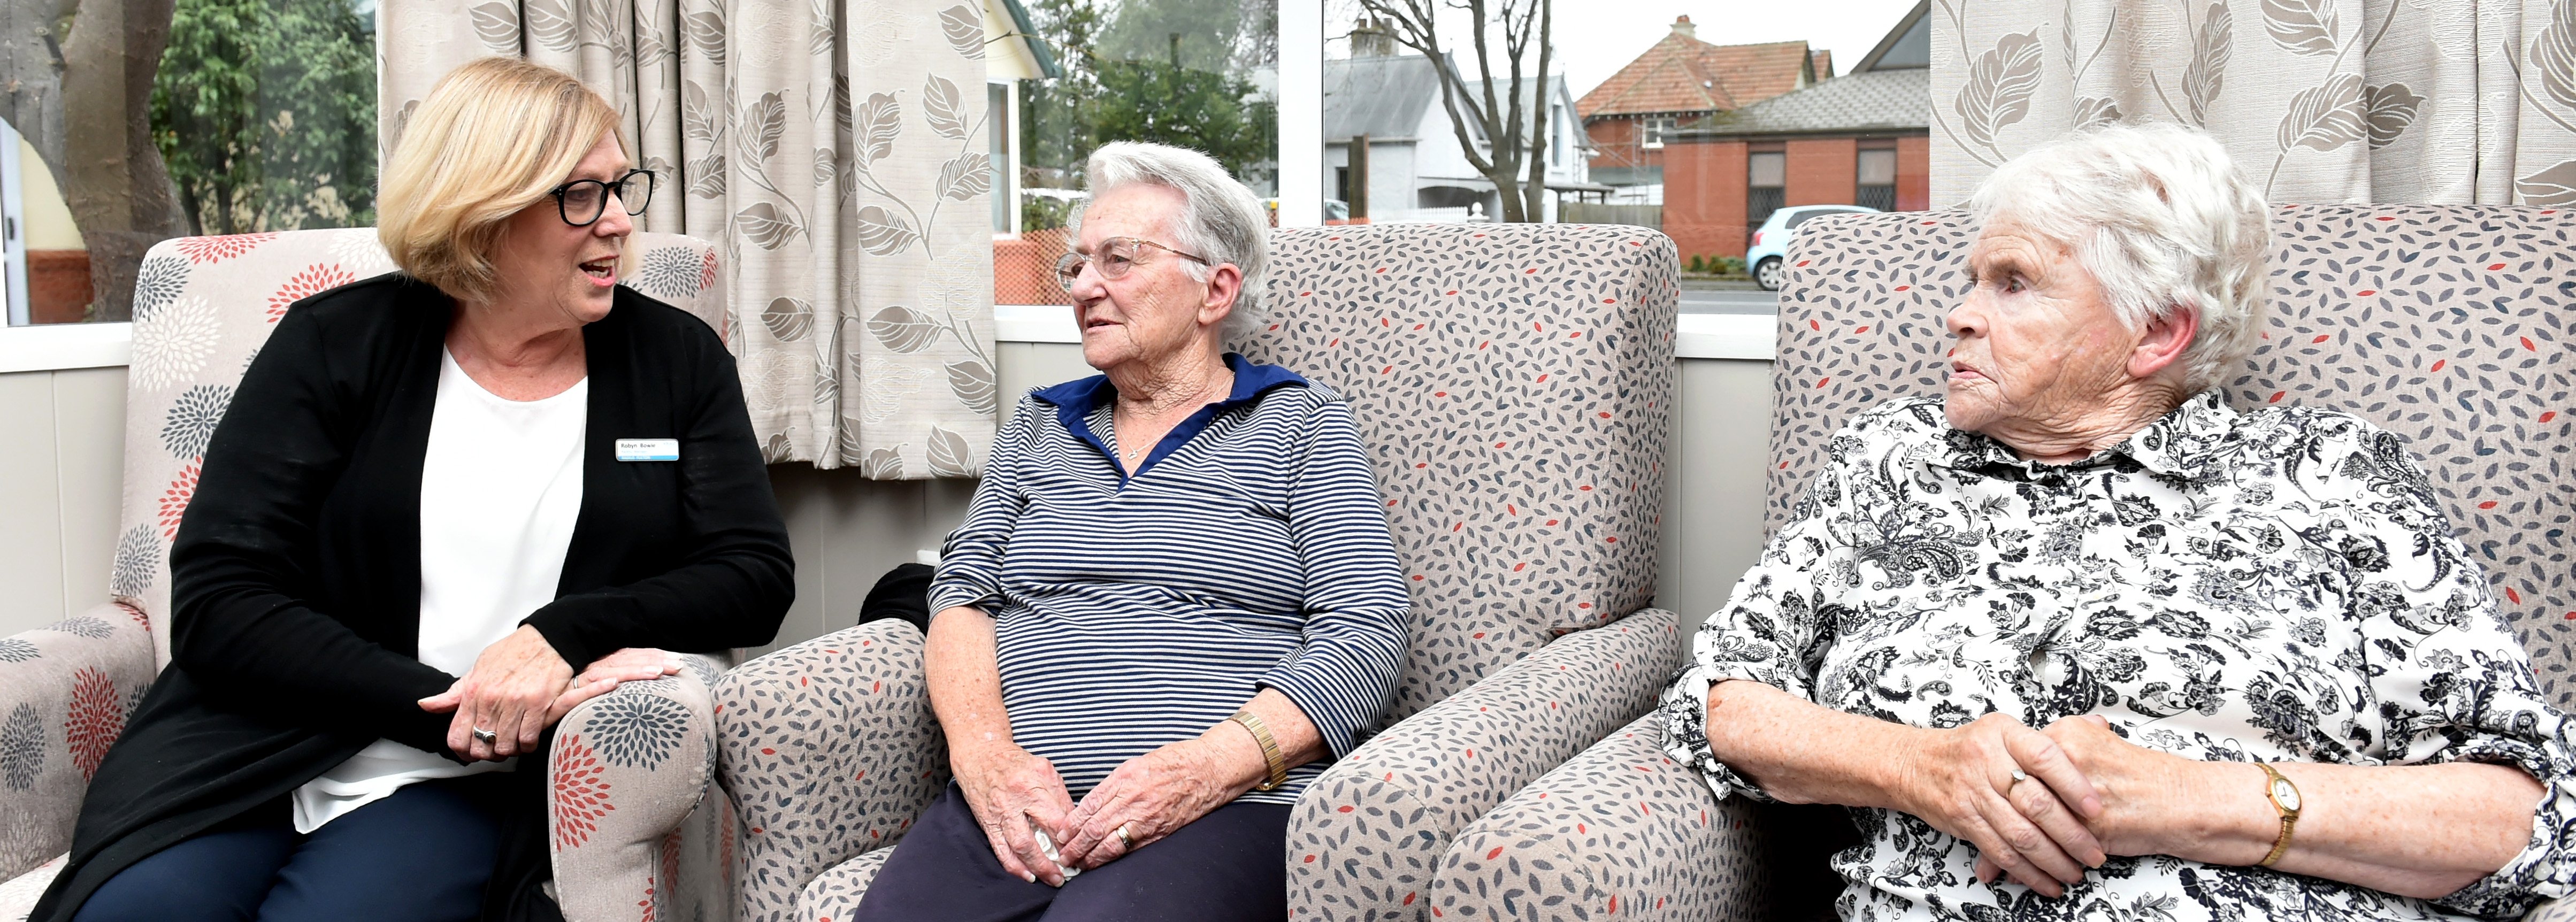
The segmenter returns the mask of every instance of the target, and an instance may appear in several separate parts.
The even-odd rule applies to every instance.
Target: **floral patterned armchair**
[[[291,302],[332,287],[393,270],[371,228],[174,239],[157,245],[145,257],[136,286],[132,362],[128,374],[124,505],[108,603],[44,628],[0,639],[0,920],[22,919],[63,863],[87,781],[169,655],[168,544],[195,489],[203,449],[251,358]],[[714,848],[715,811],[695,811],[710,788],[713,758],[710,688],[721,664],[695,655],[682,675],[629,685],[577,707],[560,723],[550,762],[550,836],[559,903],[571,921],[649,919],[673,899],[673,878],[684,851]],[[637,233],[628,244],[636,266],[625,284],[697,314],[723,333],[727,323],[717,255],[706,243],[678,235]],[[689,815],[707,832],[692,844],[679,828]]]
[[[1638,227],[1561,225],[1388,225],[1275,231],[1269,288],[1274,322],[1240,346],[1250,358],[1292,368],[1348,397],[1369,448],[1414,600],[1410,646],[1386,728],[1319,777],[1291,815],[1288,900],[1301,918],[1387,919],[1419,916],[1452,833],[1536,777],[1646,711],[1679,662],[1675,614],[1652,608],[1670,403],[1677,266],[1669,239]],[[784,649],[728,672],[716,689],[721,778],[741,816],[739,919],[748,922],[845,918],[907,827],[946,782],[947,761],[921,673],[922,635],[908,623],[886,619]]]
[[[2296,402],[2354,413],[2404,437],[2424,460],[2452,524],[2483,561],[2510,623],[2532,654],[2543,687],[2563,709],[2576,705],[2576,539],[2569,536],[2576,483],[2576,273],[2576,213],[2500,206],[2281,206],[2273,220],[2271,315],[2259,350],[2221,386],[2239,408]],[[1460,832],[1441,861],[1429,904],[1447,919],[1604,918],[1716,920],[1826,917],[1840,881],[1822,868],[1816,828],[1842,823],[1831,808],[1769,808],[1734,798],[1718,803],[1697,777],[1664,757],[1654,720],[1642,720],[1548,773]],[[1963,264],[1976,227],[1959,211],[1825,217],[1802,227],[1780,299],[1766,527],[1778,527],[1819,465],[1824,444],[1851,414],[1894,398],[1939,390],[1948,346],[1943,318],[1972,284]],[[2537,909],[2529,919],[2576,920],[2576,905],[2562,899]]]

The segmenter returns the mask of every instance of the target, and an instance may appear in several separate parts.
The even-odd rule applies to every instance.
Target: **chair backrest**
[[[2576,212],[2505,207],[2332,205],[2279,207],[2272,221],[2270,316],[2259,349],[2221,385],[2240,410],[2284,402],[2353,413],[2405,438],[2425,464],[2453,526],[2485,566],[2506,616],[2534,657],[2543,687],[2562,708],[2576,702],[2576,683],[2565,675],[2576,659],[2576,567],[2569,521],[2576,511],[2576,231]],[[1949,341],[1943,318],[1972,285],[1963,266],[1976,228],[1962,212],[1823,217],[1801,227],[1782,294],[1766,528],[1777,528],[1817,467],[1824,442],[1852,413],[1893,398],[1940,391]]]
[[[1295,370],[1345,395],[1367,444],[1414,601],[1411,645],[1389,720],[1417,711],[1564,633],[1607,623],[1648,605],[1653,595],[1673,367],[1676,267],[1673,242],[1653,230],[1615,225],[1417,224],[1282,230],[1273,233],[1268,326],[1241,346],[1248,357]]]
[[[172,239],[155,245],[145,256],[136,286],[129,372],[122,518],[111,570],[111,594],[149,617],[158,665],[169,660],[168,547],[195,489],[205,446],[249,363],[290,303],[318,292],[395,270],[371,227]],[[630,268],[624,284],[698,315],[724,334],[728,329],[716,252],[702,240],[671,234],[636,233],[628,242]]]

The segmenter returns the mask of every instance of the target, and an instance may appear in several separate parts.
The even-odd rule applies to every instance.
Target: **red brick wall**
[[[1898,209],[1902,211],[1918,211],[1931,209],[1928,188],[1929,170],[1928,163],[1929,137],[1902,137],[1897,140],[1898,147],[1896,193]]]
[[[30,320],[38,324],[82,322],[92,299],[89,256],[86,250],[28,250],[27,256]]]
[[[1664,232],[1674,239],[1685,266],[1691,256],[1741,256],[1747,247],[1746,219],[1747,143],[1739,141],[1695,141],[1668,144],[1665,150],[1665,179]]]
[[[1591,121],[1585,127],[1588,138],[1599,151],[1590,161],[1591,167],[1655,167],[1665,164],[1665,149],[1642,149],[1636,145],[1640,125],[1635,118],[1614,116]]]
[[[1857,141],[1849,138],[1813,140],[1792,140],[1786,143],[1786,172],[1785,205],[1830,204],[1853,204],[1857,196]]]

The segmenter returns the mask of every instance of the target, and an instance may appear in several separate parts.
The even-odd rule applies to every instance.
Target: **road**
[[[1766,315],[1776,313],[1778,303],[1776,293],[1767,291],[1705,290],[1684,289],[1680,294],[1679,313],[1742,314]]]

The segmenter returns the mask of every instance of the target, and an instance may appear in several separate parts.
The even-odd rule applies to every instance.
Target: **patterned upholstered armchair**
[[[1410,918],[1420,913],[1451,834],[1506,796],[1646,710],[1678,664],[1675,615],[1652,609],[1677,290],[1673,244],[1651,230],[1563,225],[1410,226],[1283,230],[1273,236],[1272,325],[1242,346],[1249,357],[1293,368],[1347,396],[1368,444],[1415,602],[1410,649],[1387,728],[1316,781],[1292,816],[1289,902],[1303,918]],[[765,655],[729,673],[717,686],[720,775],[742,817],[742,922],[844,918],[904,831],[946,781],[945,755],[921,674],[922,635],[909,625],[889,619]]]
[[[2294,402],[2352,412],[2405,437],[2425,462],[2454,526],[2483,561],[2512,625],[2533,654],[2543,686],[2562,708],[2576,705],[2576,542],[2569,533],[2576,506],[2576,329],[2576,214],[2514,207],[2283,206],[2274,219],[2272,315],[2262,345],[2224,390],[2239,408]],[[1782,886],[1783,881],[1816,882],[1818,853],[1783,846],[1802,832],[1737,798],[1719,804],[1692,774],[1664,758],[1652,720],[1634,724],[1537,780],[1460,833],[1441,864],[1430,903],[1447,919],[1622,918],[1685,920],[1816,918],[1834,887]],[[1939,390],[1948,342],[1942,318],[1971,285],[1963,264],[1975,229],[1956,211],[1823,218],[1802,228],[1780,307],[1766,526],[1778,527],[1819,465],[1824,443],[1852,413],[1893,398]],[[2533,917],[2576,918],[2576,906],[2550,905]],[[1836,821],[1809,811],[1800,821]]]
[[[125,438],[124,503],[110,589],[115,602],[43,628],[0,640],[0,882],[0,921],[22,918],[61,865],[89,777],[169,655],[168,546],[197,483],[199,459],[245,368],[289,303],[322,290],[394,269],[370,229],[350,229],[176,239],[159,244],[146,256],[137,286]],[[560,903],[571,920],[652,918],[684,846],[675,830],[710,788],[713,758],[709,693],[720,664],[693,656],[691,670],[662,680],[625,685],[572,711],[560,724],[551,762],[550,835]],[[629,243],[640,264],[629,283],[725,329],[725,309],[714,251],[694,238],[639,232]]]

